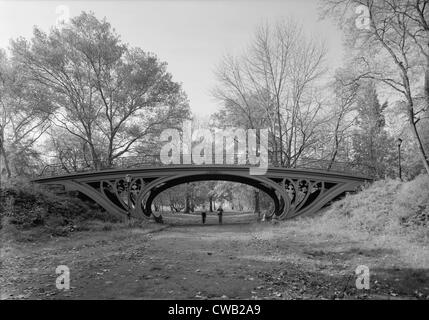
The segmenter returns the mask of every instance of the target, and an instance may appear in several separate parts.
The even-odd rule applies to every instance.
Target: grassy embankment
[[[429,176],[422,175],[409,182],[402,182],[398,180],[383,180],[375,182],[356,194],[351,194],[336,202],[321,214],[312,218],[304,218],[292,221],[287,221],[287,228],[294,232],[307,234],[321,239],[326,238],[337,239],[339,244],[343,240],[360,242],[362,246],[370,246],[374,248],[392,249],[398,252],[404,262],[423,268],[429,268]]]
[[[117,228],[129,227],[130,223],[115,216],[109,214],[96,205],[68,194],[59,195],[54,193],[40,185],[34,185],[24,181],[14,180],[3,184],[0,193],[0,215],[1,221],[0,228],[2,235],[2,240],[30,241],[41,240],[59,236],[66,236],[74,232],[81,231],[91,231],[110,230]],[[137,226],[138,222],[133,226]]]

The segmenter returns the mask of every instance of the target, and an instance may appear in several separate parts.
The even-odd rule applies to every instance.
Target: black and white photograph
[[[75,1],[37,0],[0,0],[0,300],[137,300],[160,316],[189,319],[242,315],[255,319],[269,311],[267,303],[284,311],[292,300],[429,300],[429,0],[97,0]]]

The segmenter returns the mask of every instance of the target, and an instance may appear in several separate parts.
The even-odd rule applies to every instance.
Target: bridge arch
[[[281,194],[281,188],[273,182],[261,180],[254,176],[250,176],[233,174],[225,174],[201,173],[203,174],[185,175],[164,180],[146,192],[150,195],[142,194],[140,199],[136,202],[143,201],[144,203],[144,214],[149,217],[152,213],[152,204],[156,197],[164,191],[179,185],[186,183],[205,181],[227,181],[236,182],[252,186],[260,190],[269,196],[272,200],[274,204],[274,210],[267,215],[270,216],[275,215],[279,216],[286,206],[291,205],[287,198],[282,198],[286,196]]]

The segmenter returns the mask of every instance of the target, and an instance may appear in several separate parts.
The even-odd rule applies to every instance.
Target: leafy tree
[[[61,28],[54,28],[47,34],[35,27],[31,42],[21,38],[12,42],[12,51],[14,59],[34,82],[43,85],[50,93],[50,98],[57,108],[53,121],[55,125],[82,140],[89,150],[94,167],[98,168],[105,164],[111,165],[115,159],[130,152],[135,145],[145,139],[156,136],[159,131],[176,123],[181,119],[189,117],[189,108],[186,96],[178,83],[172,81],[172,75],[166,71],[166,63],[159,61],[157,57],[138,48],[132,48],[122,43],[119,37],[105,19],[100,21],[94,15],[83,12]]]
[[[51,102],[49,94],[45,88],[37,83],[29,81],[22,69],[7,57],[4,51],[0,51],[0,160],[4,165],[5,172],[7,176],[29,174],[39,165],[39,153],[36,148],[36,143],[49,126],[49,120],[52,114],[54,107]]]
[[[385,118],[383,112],[387,106],[387,102],[381,105],[378,98],[374,82],[370,81],[363,86],[357,100],[357,109],[358,113],[357,122],[358,127],[355,131],[352,137],[354,153],[354,159],[356,163],[363,165],[364,168],[368,168],[370,175],[375,177],[382,178],[389,172],[389,165],[395,156],[396,151],[395,147],[395,143],[393,139],[389,137],[385,129]]]
[[[324,0],[325,13],[335,16],[346,33],[349,54],[352,58],[350,63],[354,65],[357,79],[365,78],[374,80],[390,89],[392,93],[399,97],[404,104],[408,122],[423,165],[429,174],[429,150],[422,137],[422,130],[419,126],[420,122],[426,117],[429,104],[429,11],[428,0]],[[363,8],[367,13],[366,19],[368,23],[361,27],[356,27],[356,20],[361,18],[354,14],[358,7]]]

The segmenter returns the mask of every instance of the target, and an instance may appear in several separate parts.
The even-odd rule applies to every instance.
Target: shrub
[[[377,181],[366,187],[361,191],[355,194],[350,194],[343,199],[335,203],[319,218],[319,222],[325,229],[330,228],[333,233],[337,229],[359,232],[363,232],[370,235],[407,234],[418,238],[419,236],[427,237],[428,229],[427,231],[429,208],[429,179],[428,175],[422,175],[411,181],[405,182],[390,179]]]
[[[407,225],[427,225],[429,221],[429,175],[420,175],[413,180],[402,185],[399,191],[399,193],[394,203],[394,210],[403,223]]]
[[[96,220],[108,223],[115,223],[121,221],[121,219],[106,212],[100,210],[99,208],[90,206],[78,198],[67,195],[57,195],[44,188],[39,185],[34,185],[21,181],[12,181],[6,186],[0,189],[0,217],[2,221],[2,227],[7,224],[9,235],[15,235],[20,232],[26,232],[29,236],[27,240],[37,238],[37,234],[44,234],[52,236],[65,236],[78,229],[77,225],[81,226],[90,221]]]

